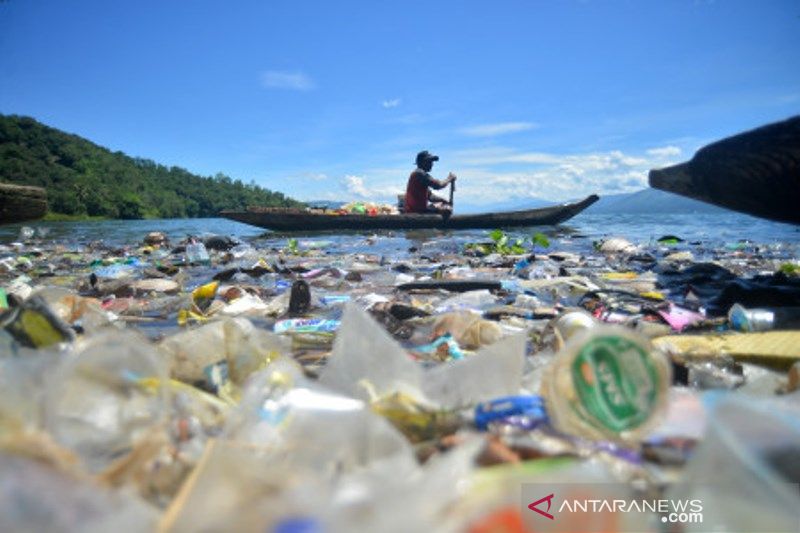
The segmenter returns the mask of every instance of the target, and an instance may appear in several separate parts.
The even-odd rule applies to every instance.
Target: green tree
[[[119,151],[112,152],[89,141],[39,123],[30,117],[0,115],[0,181],[41,186],[48,190],[50,210],[57,213],[127,218],[156,217],[215,217],[221,209],[240,209],[248,205],[295,206],[302,204],[283,195],[260,187],[251,180],[247,185],[222,173],[209,177],[197,176],[180,167],[169,167],[144,158],[132,158]]]

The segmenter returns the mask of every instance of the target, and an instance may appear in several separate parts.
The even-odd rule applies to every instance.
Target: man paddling
[[[439,190],[456,181],[456,176],[451,172],[445,180],[438,180],[432,177],[430,173],[434,161],[438,161],[439,157],[424,150],[416,154],[416,168],[409,177],[406,191],[404,212],[409,213],[437,213],[447,217],[452,213],[452,197],[450,202],[433,194],[430,188]]]

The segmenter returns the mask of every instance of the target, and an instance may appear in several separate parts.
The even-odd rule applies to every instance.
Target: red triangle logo
[[[549,513],[554,495],[555,494],[551,494],[532,503],[528,505],[529,509],[538,513],[550,519],[550,520],[554,520],[554,516]],[[536,507],[546,501],[547,501],[547,509],[548,510],[544,511]]]

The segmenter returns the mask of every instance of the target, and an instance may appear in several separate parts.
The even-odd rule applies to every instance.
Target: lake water
[[[738,214],[666,214],[636,215],[582,214],[561,225],[519,229],[508,232],[512,237],[529,236],[536,232],[543,232],[562,249],[582,250],[590,248],[593,241],[618,235],[638,244],[648,244],[664,235],[676,235],[697,246],[709,249],[731,246],[743,240],[770,249],[773,254],[790,258],[800,256],[800,226],[772,222]],[[219,218],[210,219],[120,220],[77,222],[36,222],[0,226],[0,244],[16,241],[23,226],[34,228],[46,241],[62,243],[68,247],[77,246],[101,240],[109,244],[124,246],[140,243],[145,235],[152,231],[164,231],[173,243],[191,235],[213,234],[234,236],[257,245],[284,247],[289,235],[272,233],[259,228]],[[401,256],[410,248],[436,243],[446,248],[456,248],[462,243],[488,240],[488,230],[471,230],[447,232],[432,231],[393,231],[377,232],[378,239],[364,239],[375,232],[296,234],[301,246],[323,246],[335,255],[364,251],[365,242],[369,242],[369,252]]]

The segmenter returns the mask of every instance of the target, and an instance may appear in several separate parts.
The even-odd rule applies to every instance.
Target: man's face
[[[434,161],[429,159],[425,159],[427,160],[422,161],[419,167],[427,172],[428,172],[432,169]]]

